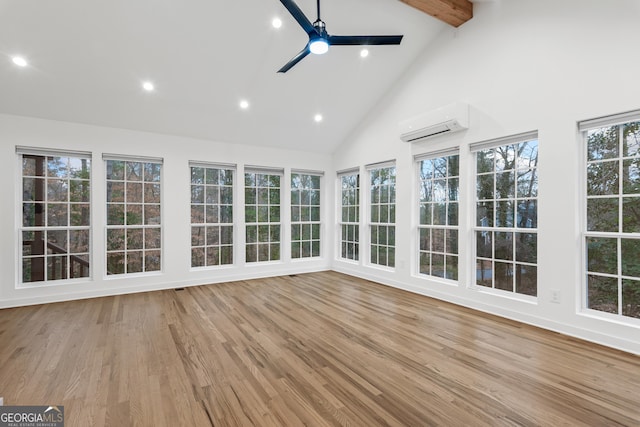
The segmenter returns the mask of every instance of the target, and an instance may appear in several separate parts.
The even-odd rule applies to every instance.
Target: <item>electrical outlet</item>
[[[560,290],[556,289],[552,289],[551,292],[551,296],[550,301],[553,303],[559,304],[561,301],[561,294]]]

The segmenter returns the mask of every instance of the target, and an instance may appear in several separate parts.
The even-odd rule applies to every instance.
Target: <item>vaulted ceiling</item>
[[[308,38],[278,0],[139,0],[113,0],[101,2],[81,0],[0,0],[0,84],[0,113],[20,115],[186,136],[233,143],[256,144],[318,152],[332,152],[349,134],[369,110],[402,77],[403,73],[440,31],[470,19],[468,0],[322,0],[322,17],[330,34],[405,34],[401,46],[370,46],[367,58],[360,57],[360,47],[334,46],[325,56],[310,55],[286,74],[275,72],[305,46]],[[311,21],[315,20],[316,0],[297,0],[298,5]],[[18,67],[12,61],[13,56],[23,56],[28,62],[27,67]],[[156,88],[149,93],[141,87],[144,81],[151,81]],[[281,18],[282,28],[276,29],[271,25],[274,17]],[[249,108],[238,107],[241,100],[248,100]],[[313,120],[316,114],[322,114],[322,122]]]

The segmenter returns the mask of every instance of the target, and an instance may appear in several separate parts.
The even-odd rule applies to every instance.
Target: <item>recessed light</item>
[[[239,104],[240,108],[244,110],[248,109],[250,105],[248,101],[246,100],[241,100]]]
[[[16,56],[12,57],[12,62],[16,65],[22,67],[26,67],[28,64],[25,58],[24,58],[20,56]]]
[[[145,81],[142,85],[143,89],[150,92],[155,90],[155,87],[153,83],[149,81]]]
[[[366,58],[369,54],[369,53],[368,49],[363,49],[360,51],[360,55],[362,58]]]
[[[282,25],[282,22],[280,18],[276,17],[274,19],[273,17],[272,24],[273,28],[280,29]]]
[[[324,117],[320,114],[316,114],[314,117],[314,121],[318,123],[321,122],[322,122],[323,118]]]

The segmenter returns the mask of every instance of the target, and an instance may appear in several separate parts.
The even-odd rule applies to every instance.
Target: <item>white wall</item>
[[[497,0],[475,3],[475,17],[457,30],[447,29],[421,56],[405,75],[334,155],[335,171],[390,159],[397,159],[397,194],[396,269],[392,272],[358,263],[334,261],[334,269],[510,318],[533,324],[640,354],[640,321],[620,322],[605,320],[581,312],[581,198],[582,151],[576,128],[577,121],[640,108],[637,73],[640,66],[637,44],[640,39],[640,1],[618,0],[614,2],[586,2],[578,0]],[[533,130],[539,130],[539,173],[538,298],[536,304],[468,288],[474,278],[471,236],[474,193],[474,178],[464,172],[473,170],[473,159],[467,146],[471,143]],[[460,284],[456,286],[416,276],[416,271],[414,154],[460,145],[461,188],[460,235]],[[468,101],[471,106],[471,128],[466,132],[438,137],[429,141],[411,145],[399,141],[397,126],[400,120],[457,101]],[[561,304],[550,303],[551,289],[561,290]],[[364,233],[360,241],[368,241]]]
[[[5,183],[2,191],[4,204],[0,212],[0,308],[14,306],[63,300],[245,279],[266,276],[298,273],[329,269],[332,256],[332,230],[324,226],[321,258],[304,260],[290,260],[289,237],[283,237],[282,262],[244,264],[244,256],[243,169],[245,165],[273,166],[285,169],[285,177],[282,182],[282,231],[284,236],[290,236],[290,183],[289,176],[291,169],[331,171],[331,156],[246,145],[229,144],[171,136],[5,115],[0,115],[0,180]],[[53,282],[45,286],[26,286],[17,290],[19,253],[17,228],[21,220],[18,208],[21,192],[19,186],[20,166],[15,146],[38,147],[92,152],[92,238],[93,242],[92,279],[66,284]],[[159,157],[164,159],[162,188],[163,206],[163,272],[133,277],[118,276],[106,278],[104,268],[105,190],[103,153]],[[190,171],[188,165],[189,160],[238,164],[235,213],[236,266],[205,270],[190,270]],[[333,178],[322,180],[323,221],[332,224],[334,192]]]
[[[475,18],[457,30],[448,29],[429,48],[335,154],[331,156],[208,141],[4,115],[0,115],[0,178],[3,183],[3,206],[0,211],[0,308],[11,306],[319,270],[330,268],[612,346],[640,354],[640,323],[617,323],[580,313],[581,259],[580,213],[581,154],[576,121],[639,108],[637,84],[640,1],[588,2],[577,0],[498,0],[475,3]],[[416,276],[413,154],[460,145],[462,172],[472,167],[469,143],[537,129],[540,137],[539,276],[539,299],[533,304],[467,288],[474,275],[471,256],[473,176],[461,179],[461,222],[460,285],[454,286]],[[310,261],[290,261],[285,244],[282,263],[246,266],[242,261],[242,215],[238,208],[236,267],[192,272],[189,267],[189,160],[238,163],[240,177],[244,164],[296,168],[329,171],[323,182],[323,258]],[[14,208],[19,195],[16,145],[90,151],[93,155],[93,280],[70,284],[16,289],[18,262],[18,209]],[[101,157],[103,152],[164,158],[163,179],[164,270],[160,275],[104,278],[104,172]],[[397,160],[397,267],[394,271],[334,260],[334,171],[391,159]],[[470,130],[413,145],[400,142],[396,125],[402,119],[462,99],[472,105]],[[288,234],[288,190],[283,192],[284,232]],[[561,290],[561,304],[550,303],[550,289]]]

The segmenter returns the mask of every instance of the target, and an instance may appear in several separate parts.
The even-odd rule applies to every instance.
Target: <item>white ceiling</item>
[[[405,36],[400,46],[370,46],[370,56],[362,60],[359,47],[336,46],[323,56],[310,55],[284,75],[275,72],[305,46],[308,37],[278,0],[0,0],[0,56],[0,108],[0,113],[20,115],[185,136],[235,143],[254,144],[329,153],[335,149],[437,34],[447,25],[396,0],[322,0],[322,17],[329,33],[338,35],[401,34]],[[315,0],[297,0],[298,5],[311,21],[315,21]],[[30,62],[27,68],[19,68],[11,62],[12,55],[22,55]],[[140,87],[143,80],[153,81],[157,91],[148,94]],[[279,31],[271,27],[271,20],[278,15],[284,23]],[[244,112],[237,105],[243,97],[250,101],[251,107]],[[324,116],[323,123],[315,123],[313,117],[318,112]]]

